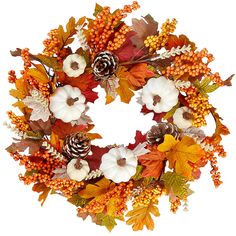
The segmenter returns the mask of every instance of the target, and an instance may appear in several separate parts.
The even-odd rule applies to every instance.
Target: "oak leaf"
[[[42,207],[45,202],[47,198],[49,193],[50,193],[51,189],[48,187],[43,183],[37,183],[33,185],[32,190],[36,192],[40,193],[38,200],[40,203],[41,201],[41,205]]]
[[[138,157],[139,162],[144,166],[145,166],[145,168],[142,173],[142,177],[150,177],[159,178],[162,173],[165,164],[164,163],[164,162],[166,158],[166,154],[157,150]]]
[[[133,230],[135,231],[142,230],[145,225],[148,230],[153,230],[154,228],[154,222],[151,216],[151,214],[152,214],[157,217],[160,215],[158,208],[157,208],[153,202],[149,202],[151,203],[147,206],[141,206],[137,207],[130,211],[126,214],[126,217],[131,217],[125,222],[129,225],[132,225]]]
[[[174,168],[176,172],[177,173],[182,175],[188,179],[193,179],[192,175],[193,167],[189,164],[194,163],[196,163],[204,154],[204,152],[198,144],[191,138],[187,136],[184,136],[181,141],[177,140],[171,135],[167,134],[164,138],[164,142],[158,146],[158,150],[166,153],[166,156],[169,162],[169,168],[172,169]]]
[[[103,178],[94,184],[88,184],[85,189],[81,190],[79,193],[80,197],[87,199],[94,198],[104,194],[107,193],[108,190],[114,186],[111,181],[105,178]]]

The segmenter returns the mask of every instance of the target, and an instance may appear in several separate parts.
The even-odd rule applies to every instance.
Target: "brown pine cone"
[[[177,126],[171,123],[165,122],[158,122],[156,125],[152,126],[150,130],[148,131],[146,136],[148,144],[150,145],[159,144],[163,142],[164,140],[164,135],[169,134],[173,136],[176,140],[179,136],[179,134]]]
[[[64,144],[63,151],[65,155],[68,159],[81,158],[85,158],[89,153],[91,149],[91,144],[90,140],[86,134],[82,132],[78,132],[67,136],[64,141]]]
[[[98,53],[95,58],[92,65],[93,71],[93,72],[97,78],[98,79],[107,79],[113,75],[117,69],[118,67],[118,57],[111,52],[109,51],[104,51],[99,53]]]

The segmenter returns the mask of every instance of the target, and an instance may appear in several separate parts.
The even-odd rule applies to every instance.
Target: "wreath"
[[[200,178],[203,167],[210,163],[213,183],[217,187],[222,183],[217,163],[217,157],[225,157],[226,153],[221,143],[222,135],[230,134],[228,128],[222,123],[222,119],[213,105],[209,103],[208,94],[224,86],[231,86],[232,76],[223,81],[218,73],[214,73],[208,65],[215,59],[206,49],[198,50],[194,42],[184,35],[174,35],[177,19],[167,19],[158,29],[158,23],[149,15],[142,18],[132,20],[132,27],[123,22],[127,15],[140,7],[136,1],[112,12],[109,7],[103,7],[97,4],[92,18],[82,17],[77,21],[72,16],[64,29],[62,25],[48,33],[48,38],[43,41],[44,48],[41,54],[31,54],[28,48],[11,51],[11,55],[15,57],[20,56],[24,63],[24,68],[18,76],[13,69],[9,73],[8,81],[16,87],[9,92],[18,101],[12,105],[22,112],[20,116],[11,111],[7,112],[11,122],[6,124],[17,136],[7,150],[13,158],[26,168],[26,172],[18,177],[27,185],[33,184],[32,189],[40,194],[39,201],[43,204],[49,194],[60,194],[77,207],[78,216],[84,219],[90,216],[96,224],[105,226],[108,230],[112,230],[118,220],[123,220],[135,230],[142,230],[144,226],[151,231],[154,227],[152,216],[159,216],[158,199],[165,194],[169,199],[171,212],[175,213],[181,204],[187,209],[187,197],[191,194],[190,183]],[[106,105],[119,98],[121,102],[128,103],[138,90],[139,93],[138,103],[143,114],[152,113],[155,123],[146,134],[136,131],[135,142],[126,146],[118,144],[101,147],[93,144],[93,140],[103,138],[98,134],[91,131],[94,126],[91,118],[86,114],[91,103],[98,99],[98,93],[94,90],[98,85],[106,91]],[[213,134],[207,136],[201,128],[207,124],[205,119],[209,115],[213,116],[216,127]],[[132,208],[126,214],[128,201],[132,201]]]

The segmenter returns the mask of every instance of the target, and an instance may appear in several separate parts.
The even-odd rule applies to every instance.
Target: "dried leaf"
[[[37,132],[41,132],[46,135],[50,135],[52,131],[52,125],[50,119],[45,122],[42,120],[40,119],[36,121],[31,121],[30,120],[29,125],[32,130],[32,131]]]
[[[94,184],[90,184],[86,185],[86,188],[79,192],[80,197],[87,199],[94,198],[95,198],[106,193],[110,189],[114,186],[111,181],[105,178],[103,178]]]
[[[139,162],[145,167],[142,173],[142,177],[150,177],[159,178],[162,173],[164,166],[164,162],[166,158],[166,154],[157,150],[138,157]]]
[[[41,201],[41,205],[42,207],[47,198],[49,193],[50,193],[51,189],[47,187],[46,186],[45,184],[41,183],[36,183],[32,188],[33,191],[40,193],[38,200],[40,203]]]
[[[137,33],[132,39],[132,41],[138,48],[142,48],[144,45],[144,41],[147,37],[148,36],[153,35],[157,35],[158,33],[158,24],[153,18],[151,15],[147,15],[141,19],[132,19],[132,26],[133,30]]]
[[[232,86],[232,79],[234,78],[235,74],[232,74],[229,78],[224,81],[224,85],[227,86]]]
[[[194,140],[188,136],[184,136],[181,141],[177,140],[171,135],[166,134],[168,135],[165,135],[164,142],[158,146],[158,150],[166,153],[167,158],[169,162],[169,168],[171,169],[175,169],[176,173],[180,174],[189,179],[192,179],[192,175],[193,167],[189,164],[191,163],[195,163],[204,155],[204,151],[201,149],[200,145],[196,144]]]
[[[91,171],[94,170],[100,169],[99,168],[101,163],[101,159],[103,155],[109,151],[109,148],[107,147],[100,147],[93,145],[91,147],[92,154],[87,156],[86,158],[85,158],[89,165]]]
[[[187,184],[187,180],[185,177],[174,172],[165,172],[161,177],[161,179],[164,183],[165,189],[167,190],[167,194],[173,194],[181,199],[186,199],[192,192],[189,188],[189,184]]]
[[[116,90],[119,86],[119,79],[116,77],[112,77],[107,80],[103,80],[100,85],[101,85],[101,87],[105,89],[106,95],[106,104],[108,104],[115,100],[116,96],[117,96],[117,92]]]
[[[132,225],[133,230],[135,231],[142,230],[145,225],[148,230],[153,230],[154,228],[154,222],[151,216],[151,214],[152,214],[157,217],[160,216],[159,210],[158,209],[154,204],[153,202],[149,202],[151,203],[147,206],[141,206],[137,207],[130,211],[125,216],[130,218],[125,222],[129,225]]]
[[[16,143],[12,143],[6,150],[11,153],[22,152],[24,152],[28,147],[28,152],[29,154],[33,154],[39,151],[41,147],[41,141],[37,140],[27,139],[23,139]]]
[[[141,131],[136,131],[135,139],[135,143],[133,144],[130,143],[128,146],[128,149],[133,150],[141,143],[146,142],[146,135],[143,135]]]

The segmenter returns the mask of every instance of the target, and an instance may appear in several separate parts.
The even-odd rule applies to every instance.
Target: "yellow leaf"
[[[16,85],[16,89],[11,89],[10,91],[10,95],[18,99],[23,99],[29,94],[27,86],[27,82],[25,81],[23,77],[21,78],[16,80],[15,87]]]
[[[187,136],[184,136],[181,141],[177,140],[171,135],[166,134],[168,135],[165,135],[164,142],[158,146],[158,150],[162,152],[166,152],[167,158],[169,162],[169,168],[173,169],[174,168],[176,172],[176,173],[181,174],[187,178],[192,179],[192,175],[193,167],[189,164],[192,163],[196,163],[204,154],[204,152],[200,146],[191,138]]]
[[[48,83],[50,81],[44,68],[42,65],[36,65],[35,64],[36,68],[32,68],[27,71],[27,74],[31,76],[39,82],[44,83]]]
[[[154,222],[151,216],[151,212],[154,216],[158,217],[160,214],[158,209],[154,204],[153,202],[149,202],[151,203],[147,206],[140,206],[135,208],[127,213],[126,217],[131,217],[125,222],[129,225],[132,225],[133,230],[135,231],[142,230],[145,225],[148,230],[153,230],[154,228]]]
[[[102,136],[100,134],[96,133],[87,133],[88,138],[91,140],[98,139],[102,139]]]
[[[109,104],[115,100],[114,97],[110,96],[111,95],[106,95],[106,104],[105,102],[106,105]]]
[[[97,197],[101,195],[106,193],[114,184],[111,183],[111,181],[105,178],[104,178],[93,184],[88,184],[85,189],[79,192],[79,195],[83,198],[87,199]]]
[[[120,95],[121,101],[125,103],[129,103],[131,99],[134,95],[134,92],[130,89],[128,81],[124,79],[120,79],[119,83],[119,87],[117,89],[117,93]]]
[[[12,106],[17,107],[23,112],[21,113],[24,113],[24,109],[26,106],[22,101],[18,101],[13,104],[12,105]]]

